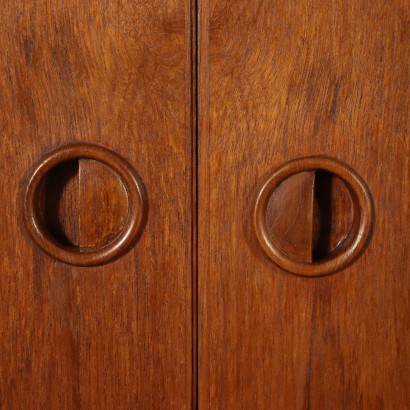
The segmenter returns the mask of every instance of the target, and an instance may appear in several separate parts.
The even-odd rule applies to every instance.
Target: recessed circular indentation
[[[370,234],[373,214],[371,197],[363,180],[349,167],[337,160],[319,156],[296,159],[287,163],[277,170],[265,184],[258,195],[254,212],[254,225],[257,236],[261,245],[270,258],[281,267],[293,273],[306,276],[320,276],[335,272],[350,263],[361,251],[365,245]]]
[[[23,207],[24,220],[28,232],[36,244],[45,252],[59,261],[78,266],[93,266],[106,263],[122,255],[137,241],[145,226],[148,209],[147,197],[144,185],[140,177],[127,161],[117,154],[105,148],[91,144],[70,144],[51,151],[35,165],[25,189]],[[80,230],[72,216],[72,212],[77,212],[82,224]],[[72,197],[77,194],[81,200],[75,202]],[[71,213],[64,214],[65,209],[69,209]],[[78,174],[78,181],[72,177]]]

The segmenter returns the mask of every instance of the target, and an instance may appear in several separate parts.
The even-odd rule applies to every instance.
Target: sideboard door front
[[[0,217],[0,409],[189,409],[192,401],[192,319],[191,246],[192,204],[191,67],[191,14],[189,2],[182,0],[127,0],[123,1],[101,0],[18,0],[0,3],[0,189],[2,197]],[[140,227],[139,216],[147,219]],[[36,180],[42,174],[47,181]]]
[[[410,205],[409,70],[409,2],[405,0],[382,1],[302,0],[281,1],[203,0],[199,8],[199,126],[199,402],[202,409],[407,409],[410,402],[409,267]]]

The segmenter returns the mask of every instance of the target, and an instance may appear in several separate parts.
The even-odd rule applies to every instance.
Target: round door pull
[[[373,208],[370,194],[362,178],[352,169],[338,160],[320,156],[312,156],[293,160],[278,168],[261,189],[257,198],[253,215],[255,232],[262,247],[269,257],[279,266],[292,273],[305,276],[322,276],[338,271],[353,261],[363,249],[370,235],[373,217]]]
[[[147,194],[141,178],[128,162],[118,154],[104,147],[86,143],[75,143],[57,148],[46,155],[33,167],[24,190],[23,211],[25,226],[31,238],[47,254],[59,261],[76,266],[94,266],[103,264],[113,260],[126,253],[139,238],[146,224],[148,209]]]

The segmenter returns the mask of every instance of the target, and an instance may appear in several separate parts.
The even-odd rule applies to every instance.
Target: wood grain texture
[[[294,175],[288,178],[279,185],[272,195],[267,206],[266,221],[269,235],[279,248],[296,259],[306,262],[312,262],[312,255],[315,242],[314,228],[318,225],[313,222],[319,218],[315,218],[314,205],[314,197],[315,171],[305,171]]]
[[[77,214],[72,215],[72,219],[78,218],[79,235],[78,246],[81,248],[99,248],[111,242],[121,231],[127,218],[128,210],[128,195],[125,187],[118,175],[109,167],[97,161],[93,160],[79,159],[78,205],[78,210]]]
[[[360,211],[353,188],[348,186],[341,178],[327,171],[319,170],[299,172],[287,178],[276,187],[267,199],[266,208],[263,216],[266,228],[266,236],[269,242],[290,257],[303,262],[318,263],[322,260],[332,258],[336,254],[346,252],[349,242],[358,234],[363,235],[363,231],[355,233],[358,226],[356,213]],[[369,215],[367,219],[373,219]]]
[[[205,409],[408,409],[410,400],[409,252],[407,242],[410,232],[409,198],[410,194],[409,81],[409,4],[408,0],[380,1],[276,1],[211,0],[200,2],[199,203],[199,406]],[[252,227],[252,207],[260,186],[279,165],[293,158],[313,154],[323,154],[338,158],[353,167],[369,186],[375,204],[375,222],[373,236],[365,253],[350,266],[337,274],[319,278],[302,278],[282,271],[265,256],[256,239]]]
[[[39,248],[56,260],[75,266],[96,266],[113,261],[127,252],[135,245],[145,228],[148,214],[148,201],[146,189],[141,177],[128,161],[116,153],[99,145],[86,143],[74,143],[63,145],[50,151],[37,162],[30,170],[23,190],[22,209],[26,231]],[[42,210],[44,199],[41,194],[41,185],[60,165],[80,158],[88,158],[105,165],[116,174],[126,190],[126,200],[128,211],[120,233],[105,246],[93,248],[86,248],[81,246],[82,231],[92,229],[79,220],[79,246],[66,245],[54,235],[44,223],[45,215],[51,212]],[[84,216],[89,211],[80,208],[89,207],[88,200],[94,197],[92,190],[87,195],[88,199],[83,195],[78,197],[78,203],[71,219],[79,219],[79,215]],[[87,186],[87,177],[78,183],[80,191]],[[51,188],[57,191],[62,191],[65,197],[67,189],[62,189],[61,185],[56,185]],[[94,183],[98,183],[100,178],[99,173],[94,172]],[[116,200],[113,195],[109,200],[103,198],[105,204]],[[98,205],[93,211],[101,211],[105,206]],[[120,216],[117,222],[121,225],[124,216]],[[94,218],[88,225],[96,222],[100,216]],[[99,233],[104,240],[105,229]],[[106,229],[110,229],[111,223],[106,223]],[[111,180],[106,177],[106,184]],[[64,219],[69,220],[68,214]],[[60,206],[56,200],[56,207]],[[63,209],[68,207],[63,205]]]
[[[112,169],[98,161],[85,159],[66,161],[58,165],[47,174],[42,183],[41,192],[39,196],[42,220],[45,226],[56,240],[63,245],[71,245],[82,249],[93,248],[99,248],[111,242],[120,232],[124,225],[128,212],[128,198],[126,189],[119,177]]]
[[[1,2],[0,9],[0,83],[1,137],[0,184],[2,199],[0,234],[0,409],[72,409],[76,408],[157,409],[185,409],[191,407],[192,346],[191,271],[191,154],[191,12],[189,2],[181,0],[125,1],[92,0],[40,1]],[[64,265],[44,255],[26,236],[20,208],[21,193],[26,172],[43,154],[59,145],[77,141],[97,143],[119,153],[139,172],[147,188],[150,206],[147,226],[137,245],[121,259],[102,267],[81,268]]]

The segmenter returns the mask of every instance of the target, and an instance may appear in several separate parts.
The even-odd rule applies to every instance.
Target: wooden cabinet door
[[[408,409],[410,404],[409,379],[409,273],[410,194],[409,81],[409,4],[406,0],[382,1],[284,1],[204,0],[199,3],[199,227],[199,409]],[[316,273],[310,264],[305,270],[299,261],[285,266],[300,266],[299,276],[272,261],[273,252],[282,252],[279,262],[285,262],[279,238],[266,254],[254,229],[256,200],[268,179],[285,170],[305,170],[306,162],[281,166],[294,158],[317,155],[321,164],[329,158],[367,187],[367,198],[373,203],[363,213],[372,226],[363,250],[347,266],[319,277],[305,276]],[[265,218],[294,216],[288,225],[289,247],[296,243],[292,256],[303,258],[303,234],[314,218],[305,219],[313,188],[305,174],[303,181],[293,181],[297,187],[278,200],[281,206],[271,203]],[[336,198],[318,199],[329,203],[319,210],[319,216],[340,228],[349,216],[340,200],[341,190]],[[332,215],[326,214],[326,206],[334,209]],[[334,258],[325,252],[323,258]]]
[[[409,407],[409,253],[405,241],[410,233],[410,147],[408,129],[409,99],[408,80],[409,8],[406,0],[387,2],[223,0],[120,1],[30,0],[0,5],[0,99],[1,117],[0,186],[3,197],[0,230],[0,409],[74,408],[141,409],[404,409]]]
[[[2,197],[0,234],[0,409],[69,409],[73,408],[142,409],[191,409],[192,392],[192,259],[191,236],[192,215],[191,32],[191,12],[189,2],[181,0],[162,1],[60,0],[37,1],[1,2],[0,9],[0,104],[1,117],[0,186]],[[34,165],[52,150],[70,143],[90,143],[107,148],[126,161],[124,171],[136,170],[146,189],[148,206],[147,221],[139,240],[121,257],[99,266],[73,266],[48,255],[32,241],[23,222],[24,193]],[[58,245],[76,245],[78,253],[105,246],[103,241],[120,232],[116,212],[121,216],[128,207],[111,199],[117,194],[122,202],[124,192],[111,170],[88,158],[86,152],[77,150],[78,158],[59,165],[57,171],[48,173],[46,195],[37,199],[46,202],[46,225],[57,239]]]

